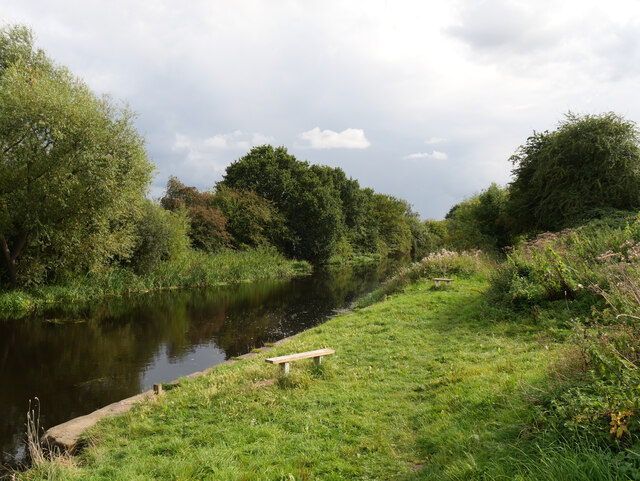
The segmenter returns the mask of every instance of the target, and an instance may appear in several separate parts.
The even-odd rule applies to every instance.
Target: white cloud
[[[186,135],[180,133],[176,133],[175,140],[172,148],[173,152],[186,151],[188,160],[196,160],[205,158],[216,154],[216,152],[223,150],[249,150],[251,147],[273,142],[273,138],[260,133],[246,134],[239,130],[233,132],[224,134],[219,134],[203,139],[193,139]]]
[[[257,133],[254,133],[251,142],[252,146],[257,146],[269,144],[274,144],[275,140],[273,137]]]
[[[202,139],[193,138],[177,132],[171,150],[179,160],[175,167],[185,173],[175,171],[171,173],[192,183],[200,183],[206,178],[209,183],[213,182],[215,177],[221,175],[232,160],[250,150],[252,146],[261,145],[272,142],[273,138],[260,133],[246,134],[239,130],[230,133],[218,134]]]
[[[429,159],[442,160],[446,160],[448,157],[446,153],[434,150],[432,153],[425,152],[423,153],[416,153],[410,154],[404,157],[406,159]]]
[[[334,148],[357,149],[367,149],[371,144],[366,138],[363,129],[358,129],[348,128],[339,133],[331,130],[321,130],[317,127],[313,129],[299,134],[300,139],[310,142],[305,147],[316,149],[330,149]]]
[[[424,144],[430,145],[442,143],[447,141],[447,139],[440,137],[432,137],[424,142],[426,143]]]

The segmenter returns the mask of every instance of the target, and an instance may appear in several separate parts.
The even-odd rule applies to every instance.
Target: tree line
[[[159,203],[146,198],[154,167],[145,150],[144,141],[134,126],[135,115],[125,106],[105,96],[96,96],[83,81],[35,47],[32,32],[24,26],[8,26],[0,30],[0,233],[0,286],[11,287],[57,283],[88,272],[101,272],[117,266],[139,273],[149,272],[161,262],[175,262],[191,250],[213,253],[226,249],[273,248],[291,258],[318,264],[349,259],[355,256],[420,255],[429,249],[430,234],[406,201],[363,188],[340,169],[314,165],[298,160],[283,147],[258,146],[228,167],[222,180],[207,192],[182,184],[178,178],[170,177],[166,193]]]
[[[428,251],[430,238],[427,229],[406,201],[365,188],[361,188],[357,180],[347,177],[342,169],[316,165],[297,159],[284,148],[265,145],[254,148],[248,153],[228,166],[222,180],[211,190],[202,192],[194,187],[186,186],[176,177],[169,178],[165,195],[159,203],[163,208],[175,213],[184,212],[190,223],[189,235],[194,246],[207,251],[213,251],[223,248],[242,248],[268,245],[276,248],[290,258],[306,260],[314,264],[327,263],[333,259],[346,260],[355,256],[418,256]]]

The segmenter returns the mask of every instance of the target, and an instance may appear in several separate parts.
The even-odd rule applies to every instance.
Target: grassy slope
[[[409,287],[406,292],[356,313],[337,318],[270,352],[269,356],[332,346],[337,352],[318,370],[305,360],[292,364],[292,375],[269,385],[278,368],[264,363],[265,355],[217,370],[168,393],[153,404],[143,405],[124,416],[106,421],[91,433],[94,444],[77,462],[61,462],[29,471],[27,478],[114,479],[266,479],[465,479],[487,477],[489,471],[504,471],[499,459],[518,455],[519,438],[530,419],[531,407],[522,394],[543,383],[560,347],[536,329],[519,323],[493,321],[479,291],[487,286],[480,280],[461,280],[446,291],[433,291],[422,282]]]
[[[181,388],[170,391],[155,403],[141,406],[125,416],[106,421],[91,433],[95,446],[87,450],[78,462],[62,462],[30,471],[28,478],[43,476],[77,479],[268,479],[468,479],[490,469],[501,457],[514,456],[519,435],[530,419],[530,407],[522,393],[543,383],[558,346],[529,326],[491,320],[479,290],[486,286],[481,280],[461,280],[446,291],[432,291],[423,282],[409,287],[406,292],[364,310],[332,320],[271,352],[269,356],[333,346],[337,352],[318,370],[305,360],[292,364],[292,375],[271,385],[278,368],[264,363],[265,355],[215,370],[211,375],[187,383]]]

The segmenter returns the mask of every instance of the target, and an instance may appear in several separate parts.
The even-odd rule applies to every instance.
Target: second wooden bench
[[[441,283],[444,283],[446,287],[447,286],[450,284],[453,279],[445,278],[433,278],[434,284],[437,289],[439,287]]]

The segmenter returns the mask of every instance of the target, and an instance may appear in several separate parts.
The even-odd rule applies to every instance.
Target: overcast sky
[[[593,113],[611,111],[640,122],[640,2],[635,0],[581,1],[449,0],[433,1],[261,0],[248,1],[186,0],[1,0],[1,23],[23,23],[34,29],[38,45],[88,83],[95,92],[126,101],[138,115],[137,126],[146,139],[148,152],[158,169],[150,195],[160,197],[170,174],[200,188],[210,188],[220,179],[226,166],[257,144],[285,145],[300,160],[340,167],[363,186],[408,200],[423,218],[442,218],[452,205],[494,183],[505,184],[511,179],[509,158],[533,131],[553,129],[566,112]]]

